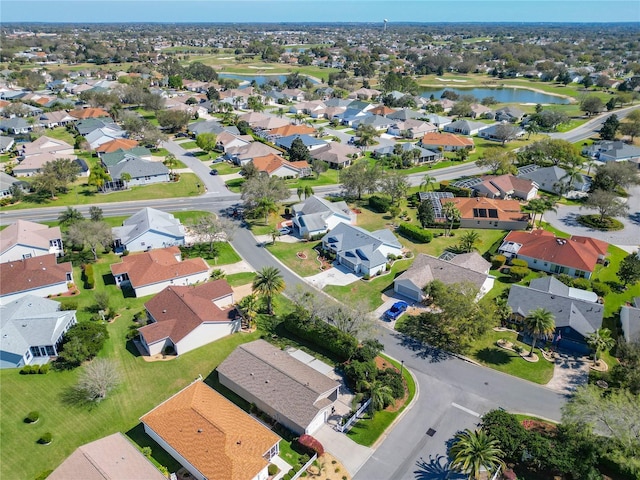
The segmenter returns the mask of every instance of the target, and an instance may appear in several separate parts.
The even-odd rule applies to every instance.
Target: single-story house
[[[434,162],[443,158],[442,152],[429,150],[413,143],[404,142],[395,144],[400,146],[403,152],[412,152],[417,150],[419,153],[415,160],[411,160],[413,164],[417,163]],[[395,145],[390,145],[378,148],[373,151],[373,157],[378,158],[387,157],[395,155]]]
[[[102,127],[102,128],[95,129],[86,135],[85,138],[89,144],[91,149],[96,149],[103,144],[111,141],[115,139],[126,138],[127,132],[119,128]]]
[[[48,362],[49,358],[57,355],[64,335],[72,325],[76,324],[76,310],[61,311],[59,302],[28,294],[20,298],[15,299],[0,306],[0,334],[2,338],[0,345],[0,368],[16,368],[31,364],[40,364]]]
[[[103,128],[107,128],[115,130],[119,128],[117,124],[109,117],[105,118],[90,118],[78,121],[75,125],[75,127],[79,134],[86,137],[89,134],[95,130]]]
[[[10,151],[13,146],[14,146],[15,142],[14,138],[9,136],[0,136],[0,153],[5,153]]]
[[[216,142],[216,149],[224,153],[228,150],[226,149],[243,147],[253,142],[253,137],[250,135],[236,135],[228,131],[224,131],[217,135]]]
[[[394,292],[402,295],[414,301],[422,301],[425,297],[424,288],[435,280],[448,284],[471,282],[478,290],[478,299],[485,295],[493,286],[495,278],[489,274],[490,263],[485,260],[476,252],[455,255],[449,252],[440,259],[426,254],[418,254],[411,266],[394,280]]]
[[[629,343],[640,341],[640,297],[635,297],[630,305],[624,305],[620,311],[620,321],[622,326],[622,330],[625,341]]]
[[[511,286],[507,302],[512,311],[511,320],[520,324],[534,309],[543,308],[553,313],[555,323],[555,332],[551,340],[561,348],[578,352],[584,354],[588,354],[590,350],[586,343],[586,337],[598,330],[602,325],[604,306],[600,304],[560,295],[515,284]]]
[[[60,256],[64,255],[62,237],[60,227],[51,227],[32,222],[25,220],[17,220],[15,223],[11,224],[0,232],[0,263],[53,254],[56,256]]]
[[[338,396],[340,384],[334,380],[284,351],[263,340],[257,340],[239,346],[218,366],[217,371],[220,383],[259,409],[296,434],[313,434],[325,423]]]
[[[561,183],[567,183],[567,171],[557,166],[543,167],[539,167],[535,165],[528,165],[518,169],[518,177],[526,179],[535,183],[540,190],[556,194],[560,192],[558,185]],[[571,191],[587,192],[592,184],[589,178],[584,175],[580,175],[579,178],[575,178],[571,184]]]
[[[86,444],[79,447],[56,468],[46,479],[53,480],[87,480],[91,479],[110,480],[137,479],[154,480],[166,480],[166,478],[142,452],[129,440],[122,433],[118,432]]]
[[[243,114],[238,117],[239,121],[244,121],[248,123],[252,128],[259,122],[272,118],[277,118],[270,115],[260,112],[249,112],[244,114]],[[287,120],[279,119],[283,120],[285,125],[291,123]]]
[[[507,121],[511,123],[519,123],[524,116],[524,112],[516,107],[511,106],[507,106],[496,110],[495,113],[495,120],[500,121]]]
[[[182,354],[236,332],[240,330],[240,318],[232,307],[234,303],[233,292],[226,280],[222,279],[194,286],[168,286],[144,305],[151,323],[139,329],[141,343],[150,356],[163,352],[168,347],[172,347],[176,355]]]
[[[309,151],[313,151],[327,145],[326,141],[316,138],[306,134],[303,135],[296,134],[283,137],[277,138],[274,143],[279,147],[286,150],[290,149],[293,142],[298,139],[302,141],[302,142]]]
[[[57,264],[55,253],[23,259],[0,263],[0,305],[3,305],[27,295],[35,295],[41,297],[66,293],[69,289],[68,284],[73,282],[73,271],[71,262]]]
[[[13,118],[5,119],[0,120],[0,131],[10,134],[25,134],[31,131],[33,127],[32,125],[22,118],[18,117]]]
[[[500,123],[496,124],[493,124],[479,131],[478,135],[479,137],[487,140],[501,142],[505,141],[505,137],[507,136],[506,141],[514,140],[525,135],[525,131],[521,127],[509,124]]]
[[[242,166],[251,161],[255,158],[273,154],[279,155],[282,152],[260,142],[253,142],[243,146],[226,148],[224,157],[236,164]]]
[[[0,171],[0,198],[12,197],[12,187],[16,186],[18,188],[24,193],[28,193],[30,189],[29,183],[20,180],[5,173]]]
[[[294,125],[290,124],[284,126],[262,131],[261,135],[269,141],[277,144],[276,140],[297,135],[308,137],[307,136],[315,135],[316,129],[308,125]]]
[[[373,127],[377,131],[382,132],[386,132],[390,127],[397,123],[397,120],[382,116],[378,115],[367,115],[352,122],[352,126],[355,130],[361,126],[369,126]]]
[[[154,162],[143,160],[137,157],[126,156],[124,160],[112,166],[108,167],[108,171],[111,177],[111,182],[107,182],[106,188],[114,188],[118,189],[122,188],[166,182],[170,182],[170,172],[168,168],[160,162]],[[129,175],[130,179],[126,181],[121,178],[125,173]]]
[[[481,181],[469,186],[474,191],[475,195],[490,198],[501,198],[506,199],[513,198],[517,198],[528,201],[536,197],[538,190],[538,185],[534,182],[525,178],[521,178],[508,174],[496,176],[485,176],[481,177]]]
[[[530,218],[530,214],[521,211],[520,204],[517,200],[494,199],[477,197],[473,198],[461,197],[453,197],[455,198],[442,199],[441,204],[454,203],[461,213],[460,226],[464,228],[492,229],[507,230],[523,230],[527,228]]]
[[[140,418],[146,433],[177,461],[197,480],[265,480],[269,477],[268,468],[271,458],[279,453],[279,443],[281,438],[267,427],[198,379],[168,399]]]
[[[445,126],[453,122],[453,119],[450,117],[442,116],[435,114],[427,114],[420,117],[426,119],[430,123],[441,129]]]
[[[529,288],[557,295],[573,298],[584,301],[594,303],[598,303],[598,295],[594,292],[567,286],[555,277],[550,275],[533,279],[529,284]]]
[[[310,151],[311,157],[328,163],[329,167],[335,169],[339,169],[350,166],[354,160],[354,156],[356,158],[361,155],[361,151],[356,147],[336,142],[330,142],[323,146]]]
[[[443,127],[443,131],[450,133],[466,135],[470,136],[472,135],[476,135],[482,130],[490,127],[490,125],[485,123],[469,121],[469,120],[460,119],[453,122]]]
[[[385,228],[374,232],[369,232],[359,227],[340,222],[336,227],[327,233],[322,239],[322,249],[335,253],[338,263],[358,274],[373,276],[385,271],[388,255],[402,255],[402,245],[391,231]]]
[[[349,93],[348,98],[361,99],[370,100],[368,99],[373,99],[377,97],[382,93],[380,90],[361,87],[361,88]]]
[[[126,250],[130,252],[146,251],[155,248],[163,248],[178,245],[184,245],[186,232],[184,226],[172,214],[151,208],[147,206],[124,221],[122,226],[112,228],[115,252],[120,252]]]
[[[36,155],[47,153],[56,155],[56,158],[68,158],[74,155],[74,146],[73,146],[62,140],[51,138],[46,136],[42,136],[32,142],[22,144],[18,149],[19,156],[25,158]]]
[[[262,157],[257,157],[252,160],[253,164],[259,172],[271,177],[271,176],[275,176],[283,178],[296,177],[306,177],[312,175],[311,166],[305,161],[290,162],[278,155],[270,154]]]
[[[80,176],[88,176],[89,169],[84,162],[85,169],[83,170],[79,158],[74,155],[51,153],[41,153],[37,154],[31,155],[19,161],[19,163],[13,167],[13,174],[18,177],[27,177],[32,176],[40,172],[46,163],[55,161],[61,159],[69,159],[81,166]]]
[[[39,117],[38,122],[42,125],[47,128],[54,128],[60,126],[65,126],[77,120],[76,118],[70,115],[64,110],[54,111],[42,113]]]
[[[282,118],[275,116],[265,116],[265,118],[258,120],[253,124],[251,125],[255,132],[258,133],[261,131],[267,131],[271,130],[275,128],[284,127],[291,124],[288,118]]]
[[[371,115],[371,113],[359,109],[353,108],[348,107],[347,109],[337,114],[332,117],[338,119],[340,123],[344,125],[353,126],[356,121]]]
[[[425,121],[413,119],[409,119],[404,121],[397,121],[387,129],[387,133],[394,136],[414,139],[423,137],[423,136],[428,133],[438,132],[438,127],[431,123]]]
[[[305,100],[305,93],[303,90],[296,88],[291,89],[286,88],[281,90],[283,96],[290,101],[301,102]]]
[[[152,160],[152,154],[149,148],[143,147],[135,147],[129,150],[119,149],[112,152],[99,154],[100,160],[103,166],[108,169],[108,168],[121,162],[128,158],[136,157],[145,160]]]
[[[182,260],[180,248],[173,246],[122,257],[122,262],[110,265],[117,286],[130,285],[137,297],[158,293],[168,286],[175,285],[190,285],[205,281],[209,278],[210,268],[202,258],[194,258]]]
[[[116,138],[116,139],[106,142],[102,144],[95,149],[96,153],[100,156],[102,154],[115,152],[119,150],[130,150],[135,148],[139,146],[138,141],[132,139],[122,138]]]
[[[416,119],[422,117],[422,113],[416,111],[411,109],[406,108],[402,108],[393,112],[391,112],[386,115],[388,118],[396,120],[400,122],[404,122],[411,119]]]
[[[592,158],[603,162],[616,161],[636,161],[640,160],[640,148],[633,145],[628,145],[622,141],[616,140],[618,141],[603,141],[597,142],[589,146],[583,148],[582,153]]]
[[[568,239],[558,238],[551,232],[544,230],[535,230],[531,232],[519,232],[513,231],[508,234],[497,251],[509,258],[519,258],[525,260],[531,269],[557,274],[564,273],[574,277],[583,278],[590,278],[597,263],[603,262],[607,253],[608,243],[588,237],[578,236],[573,236]]]
[[[109,113],[103,109],[99,108],[88,107],[86,108],[76,109],[68,112],[69,115],[79,120],[93,118],[109,117]]]
[[[330,202],[320,197],[312,195],[303,202],[292,206],[294,216],[292,222],[294,233],[302,238],[306,238],[325,233],[341,223],[355,224],[356,216],[344,201],[338,202]]]
[[[481,104],[474,103],[469,106],[471,113],[470,117],[474,119],[481,118],[494,118],[494,113],[490,108],[485,106]]]
[[[442,133],[435,132],[431,133],[428,133],[423,136],[419,143],[424,148],[435,151],[446,151],[451,152],[466,149],[472,150],[475,147],[473,139],[467,137],[463,137],[449,133]]]

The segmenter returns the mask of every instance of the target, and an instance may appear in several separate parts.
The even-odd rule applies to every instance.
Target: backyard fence
[[[344,425],[336,425],[336,430],[342,433],[346,433],[352,425],[366,409],[371,403],[371,397],[347,420]]]

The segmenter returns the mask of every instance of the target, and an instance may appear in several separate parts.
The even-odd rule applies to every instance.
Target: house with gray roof
[[[119,128],[114,122],[111,118],[104,118],[89,118],[78,121],[75,125],[76,129],[80,135],[85,136],[97,129],[104,128],[108,128],[115,129]]]
[[[369,232],[359,227],[340,222],[336,227],[327,233],[322,239],[322,249],[335,253],[337,262],[357,274],[372,276],[385,272],[388,255],[402,255],[402,246],[391,230],[385,228],[374,232]]]
[[[396,111],[387,115],[385,117],[399,121],[405,121],[411,119],[416,119],[422,116],[422,114],[414,110],[406,108],[404,108]]]
[[[14,146],[15,142],[14,138],[13,137],[5,136],[0,136],[0,153],[5,153],[9,151]]]
[[[346,144],[335,142],[329,142],[322,147],[315,149],[310,152],[312,158],[326,162],[329,166],[329,168],[339,169],[350,166],[354,160],[354,156],[357,158],[362,152],[356,147]]]
[[[22,118],[18,117],[13,118],[5,119],[0,120],[0,131],[10,134],[24,134],[30,132],[32,129],[32,125]]]
[[[299,134],[290,135],[278,138],[275,140],[275,144],[279,147],[287,150],[291,148],[293,141],[299,138],[303,143],[310,151],[327,145],[326,141],[316,138],[306,134],[301,135]]]
[[[19,188],[26,194],[29,190],[29,182],[21,181],[3,172],[0,172],[0,198],[12,197],[12,188],[14,185]]]
[[[620,321],[622,326],[623,336],[627,343],[640,341],[640,297],[635,297],[630,305],[623,306],[620,311]]]
[[[525,113],[520,109],[516,107],[511,106],[507,106],[496,110],[494,118],[498,121],[507,121],[511,123],[517,123],[521,121]]]
[[[586,342],[586,338],[602,326],[604,308],[602,304],[596,303],[536,289],[515,284],[511,286],[507,302],[512,311],[511,320],[517,324],[521,324],[532,311],[538,308],[544,308],[553,314],[555,321],[555,332],[553,338],[560,348],[584,354],[589,354],[590,350]]]
[[[439,258],[424,254],[417,255],[411,266],[394,280],[394,292],[404,296],[414,301],[421,301],[426,297],[424,290],[427,285],[436,280],[448,285],[456,283],[469,282],[478,290],[477,300],[485,295],[493,286],[495,278],[489,274],[490,263],[483,259],[477,252],[456,255],[449,252]]]
[[[127,150],[119,149],[112,152],[99,153],[99,157],[102,163],[107,169],[131,157],[136,157],[145,160],[151,160],[152,154],[149,148],[138,146]]]
[[[0,343],[0,368],[17,368],[26,365],[47,363],[51,357],[57,356],[64,335],[72,325],[76,323],[76,310],[61,311],[59,302],[31,295],[27,295],[0,306],[0,335],[2,339]]]
[[[492,141],[501,142],[506,141],[504,137],[508,135],[507,142],[521,137],[525,135],[525,131],[518,126],[500,123],[496,123],[488,126],[487,128],[480,129],[477,136]]]
[[[453,119],[449,117],[443,116],[436,114],[427,114],[420,117],[426,119],[430,123],[441,129],[447,125],[453,122]]]
[[[104,128],[99,128],[92,131],[85,136],[86,139],[89,144],[91,149],[95,149],[104,144],[113,140],[118,139],[123,139],[127,137],[127,132],[119,127],[114,128],[108,127],[102,127]]]
[[[278,155],[282,153],[281,151],[260,142],[252,142],[247,144],[235,147],[225,148],[224,158],[231,161],[237,165],[242,166],[256,158],[266,156],[270,154],[274,154]]]
[[[137,157],[128,157],[119,163],[108,168],[108,171],[112,179],[106,187],[119,189],[125,187],[145,185],[170,181],[169,169],[160,162],[152,162],[141,159]],[[126,181],[126,186],[121,178],[124,173],[130,174],[130,180]]]
[[[413,139],[422,137],[424,134],[438,131],[438,127],[431,123],[422,120],[412,119],[401,121],[397,121],[387,129],[387,133],[396,137],[409,138]]]
[[[533,181],[537,184],[539,189],[548,192],[556,194],[560,193],[559,184],[568,182],[566,170],[557,166],[544,167],[542,168],[536,165],[527,165],[518,169],[518,177]],[[577,192],[588,192],[591,186],[591,179],[585,175],[579,175],[579,177],[574,179],[571,185],[571,190],[564,193],[568,194],[572,191]]]
[[[294,235],[295,234],[303,238],[309,238],[326,232],[333,229],[340,223],[344,223],[351,224],[355,223],[356,215],[348,206],[344,201],[338,202],[331,202],[323,198],[312,195],[303,202],[293,206],[293,210],[294,216],[292,222]]]
[[[632,145],[627,144],[622,141],[619,140],[615,141],[600,141],[582,149],[582,154],[590,157],[590,158],[604,162],[615,161],[629,161],[640,162],[640,148]]]
[[[163,248],[176,245],[184,245],[186,232],[184,226],[172,214],[151,208],[147,206],[124,221],[122,226],[112,228],[115,252],[120,252],[126,250],[130,252],[145,251],[154,248]]]
[[[553,276],[544,276],[544,277],[532,279],[529,285],[529,288],[550,293],[555,295],[559,295],[594,303],[598,303],[598,295],[594,292],[567,286],[563,283]]]
[[[390,118],[385,117],[380,115],[368,115],[363,117],[352,122],[353,128],[357,128],[361,125],[366,126],[370,126],[374,128],[378,131],[385,131],[393,125],[396,121]]]
[[[214,120],[206,120],[208,121],[195,122],[188,125],[187,129],[194,137],[202,133],[213,133],[217,135],[225,131],[227,131],[235,135],[239,135],[240,133],[236,126],[223,126],[218,122]]]
[[[338,396],[340,384],[311,366],[314,362],[306,363],[296,358],[286,351],[275,347],[264,340],[258,340],[238,346],[216,369],[220,383],[296,434],[313,434],[325,423]]]
[[[443,131],[456,134],[468,135],[469,136],[476,135],[482,130],[486,129],[490,127],[490,125],[485,123],[479,122],[475,122],[463,119],[459,119],[443,127]]]
[[[443,158],[442,152],[438,152],[427,149],[412,143],[404,142],[378,148],[373,151],[373,157],[378,158],[389,157],[395,155],[395,145],[399,145],[402,149],[402,153],[407,152],[411,152],[418,151],[417,156],[412,158],[411,160],[413,164],[438,161]]]

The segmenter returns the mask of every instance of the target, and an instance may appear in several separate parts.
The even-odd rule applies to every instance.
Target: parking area
[[[357,281],[360,277],[343,266],[334,262],[333,266],[329,269],[312,276],[303,278],[309,283],[319,289],[325,288],[323,286],[330,285],[345,286]]]

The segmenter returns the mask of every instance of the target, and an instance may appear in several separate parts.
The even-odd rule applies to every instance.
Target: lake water
[[[222,78],[228,78],[240,80],[242,82],[246,81],[248,84],[243,84],[239,87],[242,88],[248,86],[254,79],[258,85],[262,85],[266,83],[270,80],[278,80],[282,84],[286,79],[288,75],[280,75],[276,74],[272,75],[247,75],[237,74],[223,73],[219,73],[218,76]],[[317,84],[318,82],[313,79],[309,78],[312,83]]]
[[[442,93],[446,90],[452,91],[460,95],[473,95],[479,101],[486,97],[493,97],[500,103],[504,103],[561,104],[570,104],[568,99],[526,89],[514,88],[448,88],[425,88],[420,96],[429,98],[432,94],[437,99],[441,98]]]

